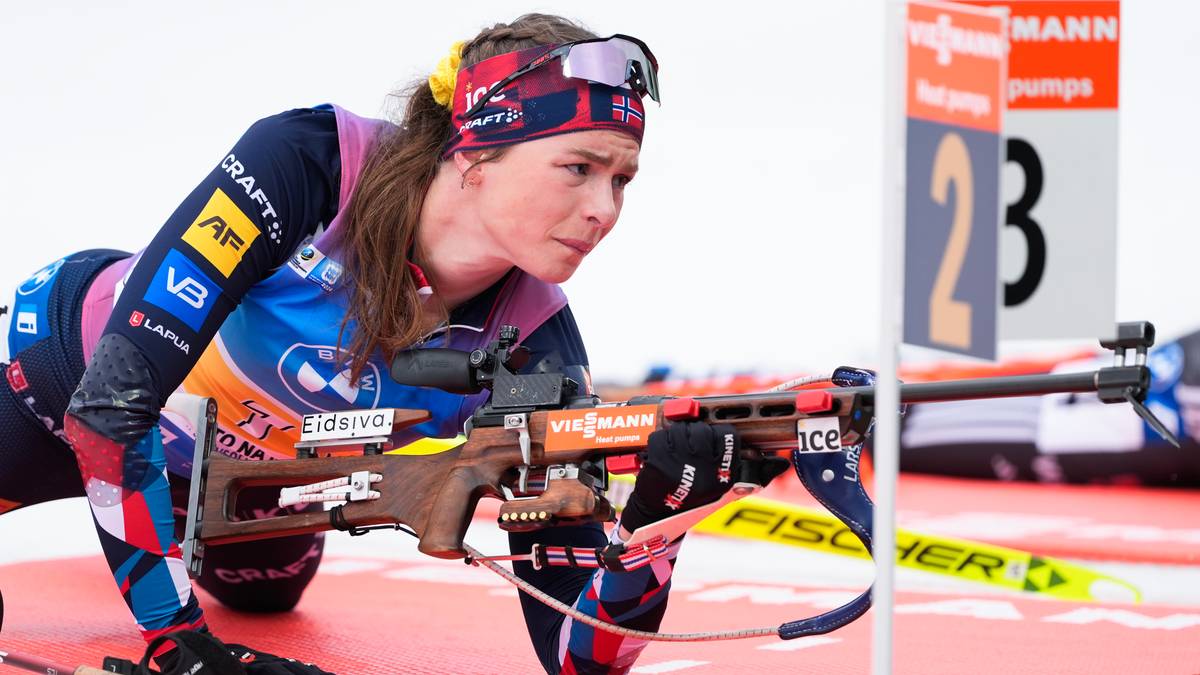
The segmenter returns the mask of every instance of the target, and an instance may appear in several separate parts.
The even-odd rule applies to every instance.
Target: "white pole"
[[[872,674],[891,675],[893,662],[893,604],[895,541],[895,498],[898,469],[899,424],[898,345],[902,338],[903,297],[904,135],[905,68],[903,35],[904,5],[894,0],[883,0],[884,21],[884,149],[882,187],[881,287],[878,378],[876,386],[876,421],[874,433],[874,453],[875,501],[873,547],[876,575],[873,594],[874,608],[872,655]]]

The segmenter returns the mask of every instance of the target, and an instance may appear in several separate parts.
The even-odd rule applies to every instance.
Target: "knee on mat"
[[[221,585],[214,588],[204,588],[224,606],[237,611],[251,613],[273,613],[290,611],[297,605],[304,591],[304,587],[295,587],[291,585],[278,585],[270,586],[260,584],[256,585],[235,586]]]
[[[303,536],[209,547],[206,553],[205,568],[198,585],[227,607],[244,612],[279,612],[291,610],[299,602],[304,590],[315,575],[323,553],[323,537],[307,535]]]

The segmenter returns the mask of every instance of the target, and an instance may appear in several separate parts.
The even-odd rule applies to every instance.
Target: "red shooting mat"
[[[328,557],[296,611],[274,616],[238,614],[221,608],[209,597],[202,598],[216,634],[240,637],[258,648],[310,660],[339,673],[539,673],[514,593],[489,572],[446,561],[412,562]],[[962,595],[901,592],[896,598],[896,673],[1200,673],[1200,611],[1182,607],[1078,604],[1006,595]],[[105,654],[134,656],[141,642],[100,558],[89,557],[0,566],[0,584],[6,595],[5,627],[0,648],[28,652],[69,664],[98,665]],[[650,644],[633,672],[728,673],[864,673],[869,671],[871,616],[829,635],[792,641],[761,639],[718,643]],[[676,631],[761,626],[812,614],[856,592],[734,581],[674,590],[664,629]]]
[[[1200,559],[1200,490],[1092,485],[1058,485],[966,479],[904,473],[899,479],[897,498],[899,526],[920,532],[971,539],[1030,551],[1047,556],[1147,563],[1196,564]],[[785,479],[775,481],[762,496],[816,507],[816,503],[790,472]],[[868,491],[872,490],[871,479],[864,478]]]

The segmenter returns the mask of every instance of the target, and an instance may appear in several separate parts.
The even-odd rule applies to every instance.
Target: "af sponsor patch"
[[[193,262],[177,250],[170,249],[155,274],[144,296],[144,300],[164,310],[198,332],[220,293],[219,287]]]
[[[648,435],[657,429],[657,405],[640,405],[589,409],[552,411],[547,414],[545,452],[565,450],[596,448],[632,447],[644,445],[648,442]]]
[[[227,278],[238,265],[254,240],[261,234],[254,224],[221,189],[217,188],[197,218],[183,235],[182,239],[198,251]]]

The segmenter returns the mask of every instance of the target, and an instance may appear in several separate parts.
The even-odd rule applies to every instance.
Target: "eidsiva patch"
[[[220,293],[219,288],[198,266],[175,249],[170,249],[160,265],[144,296],[144,300],[164,310],[198,332]]]
[[[182,239],[198,251],[227,278],[241,261],[246,251],[260,232],[254,224],[221,189],[217,188],[197,218],[183,235]]]

